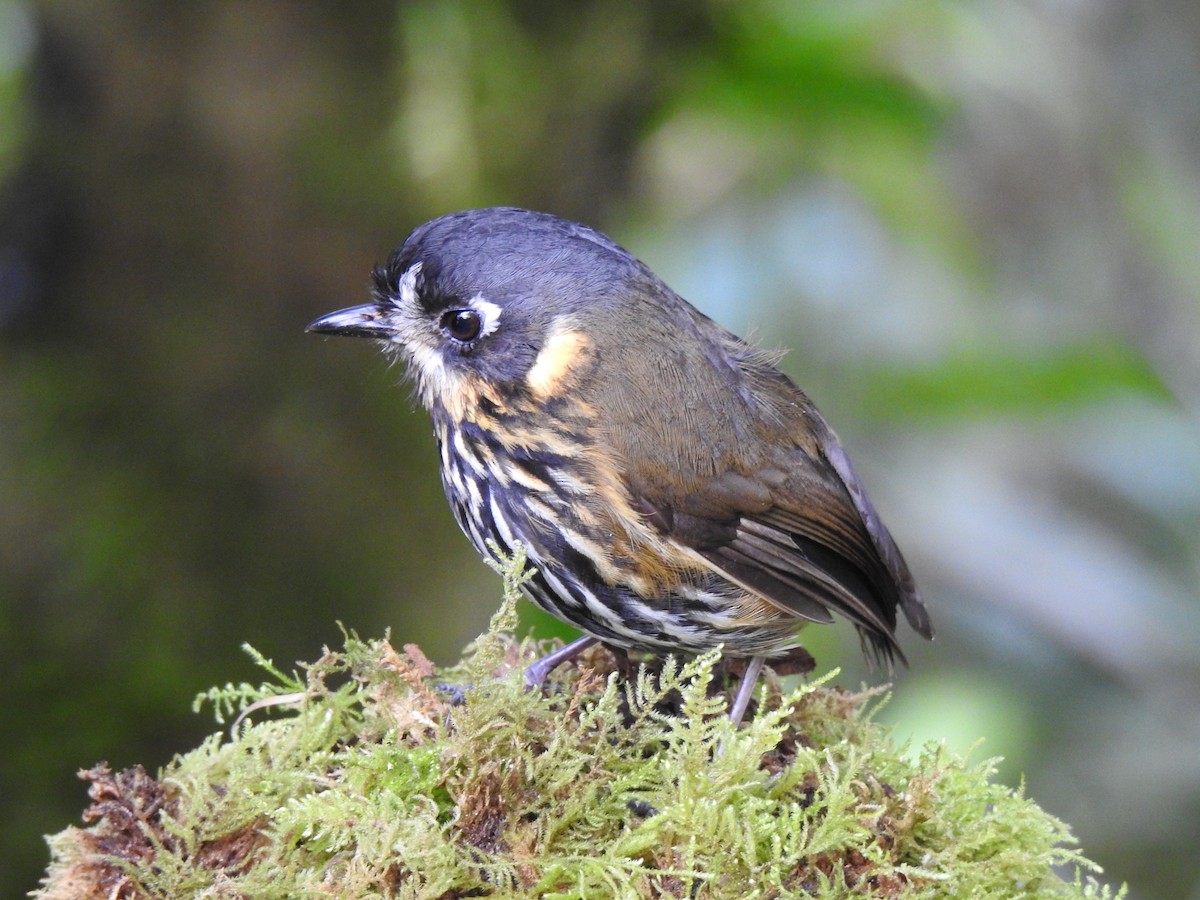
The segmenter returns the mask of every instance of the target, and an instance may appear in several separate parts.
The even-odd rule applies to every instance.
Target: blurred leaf
[[[905,79],[885,50],[892,35],[885,32],[888,18],[861,8],[859,16],[843,16],[841,4],[799,4],[746,3],[722,7],[718,19],[718,44],[715,54],[706,52],[696,65],[690,90],[682,95],[690,106],[703,106],[749,124],[814,140],[813,130],[852,131],[864,121],[889,124],[901,130],[933,139],[942,115],[930,95]]]
[[[1016,346],[963,349],[952,353],[934,364],[905,367],[880,367],[864,373],[860,413],[866,418],[897,420],[915,416],[946,419],[1013,414],[1036,416],[1051,414],[1065,406],[1080,406],[1117,394],[1133,392],[1168,399],[1172,396],[1144,357],[1126,343],[1099,337],[1091,342],[1051,348]]]

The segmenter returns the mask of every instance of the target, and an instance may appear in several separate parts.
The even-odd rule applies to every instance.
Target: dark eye
[[[459,309],[446,312],[441,319],[441,328],[455,340],[466,343],[475,340],[480,334],[482,327],[482,318],[479,312],[471,309]]]

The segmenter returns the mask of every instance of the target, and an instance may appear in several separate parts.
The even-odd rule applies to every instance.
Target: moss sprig
[[[970,762],[934,743],[911,755],[870,717],[878,692],[850,692],[830,685],[831,675],[787,689],[771,676],[760,689],[756,715],[739,730],[730,725],[719,653],[640,666],[630,678],[625,663],[600,646],[552,673],[543,690],[526,690],[522,668],[548,647],[511,636],[525,562],[519,555],[497,564],[505,580],[504,600],[490,627],[454,666],[438,669],[416,647],[344,634],[344,646],[289,675],[249,648],[266,681],[213,688],[196,700],[233,729],[215,733],[152,776],[139,768],[115,773],[100,765],[82,774],[91,786],[86,828],[69,828],[50,839],[52,860],[39,897],[374,897],[382,898],[539,897],[831,898],[836,897],[1120,897],[1093,879],[1100,871],[1078,851],[1067,827],[1017,790],[993,782],[994,761]]]

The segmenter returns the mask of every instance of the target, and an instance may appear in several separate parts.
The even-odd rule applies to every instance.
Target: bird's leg
[[[739,725],[752,697],[765,661],[764,657],[756,656],[749,659],[733,702],[729,711],[729,716],[735,728]]]
[[[585,635],[546,655],[536,660],[525,669],[524,678],[527,689],[540,688],[552,670],[562,663],[576,656],[589,647],[598,642],[597,638]]]

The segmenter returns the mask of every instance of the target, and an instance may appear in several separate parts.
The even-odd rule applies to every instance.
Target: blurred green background
[[[903,735],[1006,758],[1000,773],[1074,826],[1086,851],[1139,898],[1200,897],[1200,6],[1191,0],[1149,3],[709,0],[704,2],[465,0],[331,4],[280,2],[182,4],[0,1],[0,631],[5,671],[0,742],[0,895],[31,890],[48,855],[39,835],[76,823],[86,800],[75,770],[95,763],[160,765],[217,727],[189,710],[196,691],[258,675],[238,646],[246,640],[285,666],[340,640],[338,620],[366,635],[392,634],[446,663],[485,626],[500,585],[459,535],[441,496],[429,422],[370,346],[303,334],[312,317],[365,299],[369,272],[420,221],[454,209],[503,202],[580,219],[612,234],[705,312],[766,345],[791,348],[782,366],[812,394],[841,436],[917,573],[940,633],[933,645],[902,635],[911,660],[884,715]],[[842,684],[870,680],[849,627],[811,631],[820,669],[843,666]]]

